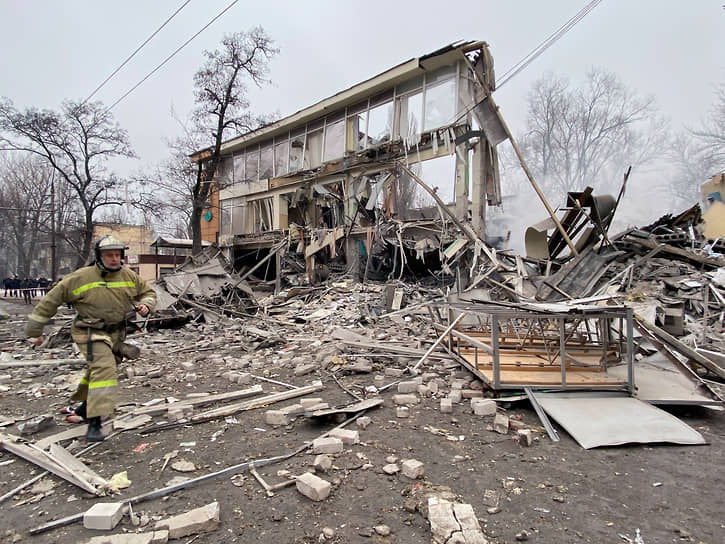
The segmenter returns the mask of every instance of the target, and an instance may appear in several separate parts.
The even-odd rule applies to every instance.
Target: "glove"
[[[31,338],[36,338],[42,336],[43,332],[44,324],[36,321],[32,319],[29,319],[25,326],[24,331],[25,336]]]

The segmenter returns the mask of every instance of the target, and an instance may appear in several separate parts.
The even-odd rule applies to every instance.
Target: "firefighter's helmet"
[[[97,241],[94,247],[95,256],[95,260],[98,267],[107,272],[114,272],[120,270],[122,267],[125,256],[125,249],[127,249],[123,242],[111,235],[105,235]],[[108,250],[119,250],[121,253],[121,262],[118,267],[112,269],[106,266],[101,257],[102,252]]]

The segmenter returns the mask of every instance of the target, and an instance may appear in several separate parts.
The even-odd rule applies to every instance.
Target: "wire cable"
[[[512,78],[524,69],[547,49],[562,37],[603,1],[601,0],[593,0],[554,32],[551,34],[524,57],[501,76],[501,81],[497,83],[497,89],[501,87]]]
[[[129,57],[124,60],[122,64],[115,69],[101,84],[97,86],[83,102],[84,105],[87,102],[130,61],[133,57],[161,31],[179,12],[191,2],[191,0],[186,0],[173,14],[140,45]]]
[[[213,18],[203,27],[173,52],[148,74],[125,93],[110,106],[106,110],[106,112],[110,111],[155,73],[160,69],[169,61],[192,41],[225,13],[235,5],[240,0],[233,0],[229,5]]]

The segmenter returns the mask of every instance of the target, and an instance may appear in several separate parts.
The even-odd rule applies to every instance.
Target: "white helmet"
[[[96,265],[104,271],[109,272],[114,272],[120,270],[122,267],[125,254],[125,250],[126,248],[122,241],[111,235],[105,235],[96,242],[94,249]],[[111,269],[106,266],[101,257],[101,253],[107,250],[120,250],[121,254],[121,262],[118,267]]]

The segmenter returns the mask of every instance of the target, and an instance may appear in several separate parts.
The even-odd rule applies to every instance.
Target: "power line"
[[[99,85],[91,93],[82,103],[86,103],[111,79],[152,39],[187,5],[191,2],[191,0],[187,0],[157,29],[119,66]]]
[[[501,82],[496,82],[496,90],[526,67],[549,47],[564,35],[574,26],[583,19],[583,17],[593,10],[602,0],[593,0],[579,12],[553,33],[511,68],[504,73]],[[486,96],[482,99],[467,108],[454,119],[450,124],[455,124],[461,119],[486,100]]]
[[[167,58],[136,84],[112,104],[106,111],[108,112],[129,95],[177,54],[207,28],[234,6],[239,0],[233,0],[229,5],[213,18],[203,27],[172,53]]]
[[[597,6],[603,0],[592,0],[575,15],[539,44],[529,53],[502,75],[500,82],[497,83],[497,89],[501,87],[512,78],[525,68],[547,49],[562,37],[577,24]]]

